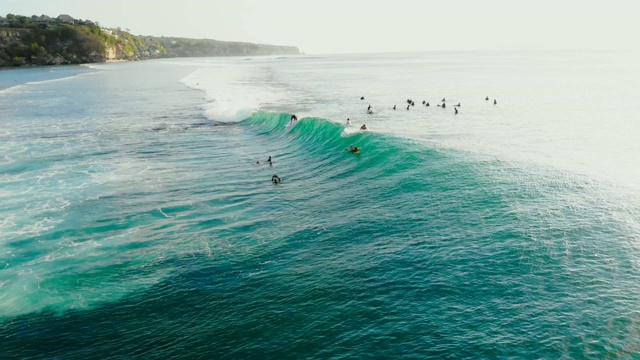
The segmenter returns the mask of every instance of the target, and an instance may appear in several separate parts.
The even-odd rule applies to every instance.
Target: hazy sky
[[[622,49],[637,46],[640,23],[637,19],[640,1],[589,1],[547,0],[529,1],[507,0],[393,0],[170,0],[0,0],[0,14],[37,15],[45,14],[55,16],[65,13],[77,18],[98,21],[102,26],[128,28],[135,35],[175,36],[298,46],[303,51],[309,53],[338,53],[486,49]]]

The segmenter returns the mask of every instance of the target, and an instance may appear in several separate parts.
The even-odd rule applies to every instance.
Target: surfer
[[[271,166],[272,164],[272,156],[269,156],[268,160],[267,161]]]
[[[444,102],[442,105],[442,108],[446,108],[446,104]]]
[[[429,107],[430,105],[428,101],[426,104],[426,107]]]
[[[460,107],[461,105],[459,102],[456,106],[455,104],[455,107]]]
[[[426,103],[425,99],[424,101],[423,99],[422,104],[425,105]]]
[[[443,97],[442,102],[445,102],[447,100],[444,98]]]
[[[410,109],[410,105],[408,103],[407,108],[408,111]]]
[[[298,119],[296,115],[292,115],[291,118],[291,122],[297,121]]]
[[[351,122],[349,118],[347,120],[347,126],[351,126]]]
[[[456,107],[454,107],[455,113],[457,116],[458,112],[458,111]]]
[[[495,98],[493,104],[496,105],[497,105],[497,102]]]
[[[368,105],[367,111],[370,111],[372,106],[370,105]]]
[[[489,99],[488,95],[485,99],[487,102]]]
[[[363,124],[360,129],[360,130],[365,131],[367,130],[366,125],[367,124]]]
[[[347,150],[351,153],[359,153],[360,149],[361,148],[357,147],[349,146],[351,147]]]
[[[396,105],[394,105],[393,108],[393,110],[396,110]]]
[[[281,178],[276,175],[273,175],[271,180],[273,183],[274,184],[280,184],[282,182]]]
[[[361,96],[360,100],[364,100],[365,99],[364,96]]]

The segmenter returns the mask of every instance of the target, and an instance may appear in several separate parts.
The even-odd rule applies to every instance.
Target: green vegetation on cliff
[[[54,19],[45,15],[29,17],[9,14],[5,18],[0,15],[0,66],[44,65],[75,64],[101,62],[108,60],[139,60],[155,58],[178,57],[276,55],[281,54],[299,54],[299,50],[295,47],[269,45],[235,42],[228,42],[206,39],[195,39],[141,36],[136,36],[120,29],[105,29],[93,22],[74,19],[67,15],[62,15]]]

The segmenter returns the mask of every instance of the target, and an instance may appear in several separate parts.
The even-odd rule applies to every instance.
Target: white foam
[[[86,67],[91,69],[100,70],[110,69],[111,68],[109,65],[101,64],[103,65],[97,64],[83,64],[80,66]]]
[[[14,231],[3,231],[7,238],[8,239],[22,238],[29,237],[34,237],[38,236],[44,232],[48,231],[54,228],[58,224],[63,220],[59,219],[44,218],[44,219],[36,221],[30,224],[28,224]],[[11,223],[12,226],[13,224],[15,228],[15,223]]]
[[[15,94],[20,93],[26,90],[27,88],[28,87],[24,84],[20,84],[18,85],[17,85],[3,89],[0,90],[0,94]]]
[[[362,132],[358,127],[351,125],[353,126],[347,127],[345,127],[342,132],[342,136],[349,136],[357,134]]]
[[[94,75],[101,73],[103,71],[98,71],[94,72],[90,72],[79,74],[75,74],[70,76],[59,78],[46,80],[30,82],[25,83],[24,85],[36,85],[43,84],[52,83],[70,80],[76,78]]]
[[[266,107],[272,107],[284,101],[289,96],[286,90],[272,86],[268,73],[264,68],[239,64],[226,64],[222,66],[218,63],[200,62],[190,63],[202,66],[179,82],[189,87],[204,92],[206,102],[203,108],[203,114],[210,120],[220,122],[239,122],[251,116],[251,114]]]
[[[15,227],[16,225],[16,214],[10,213],[12,214],[5,214],[3,219],[0,220],[0,234],[4,234],[6,235],[9,231],[9,229]],[[0,242],[0,246],[4,244]]]
[[[103,71],[96,71],[94,72],[90,72],[72,75],[64,77],[52,79],[37,81],[28,82],[9,87],[5,89],[0,89],[0,94],[18,94],[27,91],[31,86],[64,81],[80,77],[84,77],[101,73]]]

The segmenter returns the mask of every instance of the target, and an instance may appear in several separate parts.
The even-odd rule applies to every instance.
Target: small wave
[[[91,71],[93,72],[80,73],[58,78],[43,80],[26,82],[17,84],[4,89],[0,89],[0,94],[15,94],[23,92],[29,89],[30,86],[40,85],[42,84],[53,83],[67,80],[91,75],[95,75],[100,73],[103,71]]]
[[[96,71],[94,72],[88,72],[79,74],[75,74],[70,76],[59,78],[46,80],[30,82],[25,83],[25,85],[36,85],[40,84],[53,83],[57,82],[64,81],[80,77],[83,77],[92,75],[96,75],[101,73],[104,71]]]
[[[92,63],[94,64],[82,64],[81,66],[91,69],[96,70],[111,70],[115,67],[112,66],[113,63],[104,63],[98,64]]]
[[[350,127],[345,127],[342,132],[342,135],[345,136],[349,136],[362,133],[362,132],[358,127],[352,126]]]
[[[20,93],[21,92],[24,90],[26,90],[27,86],[24,84],[17,84],[17,85],[9,87],[4,89],[0,89],[0,94]]]

